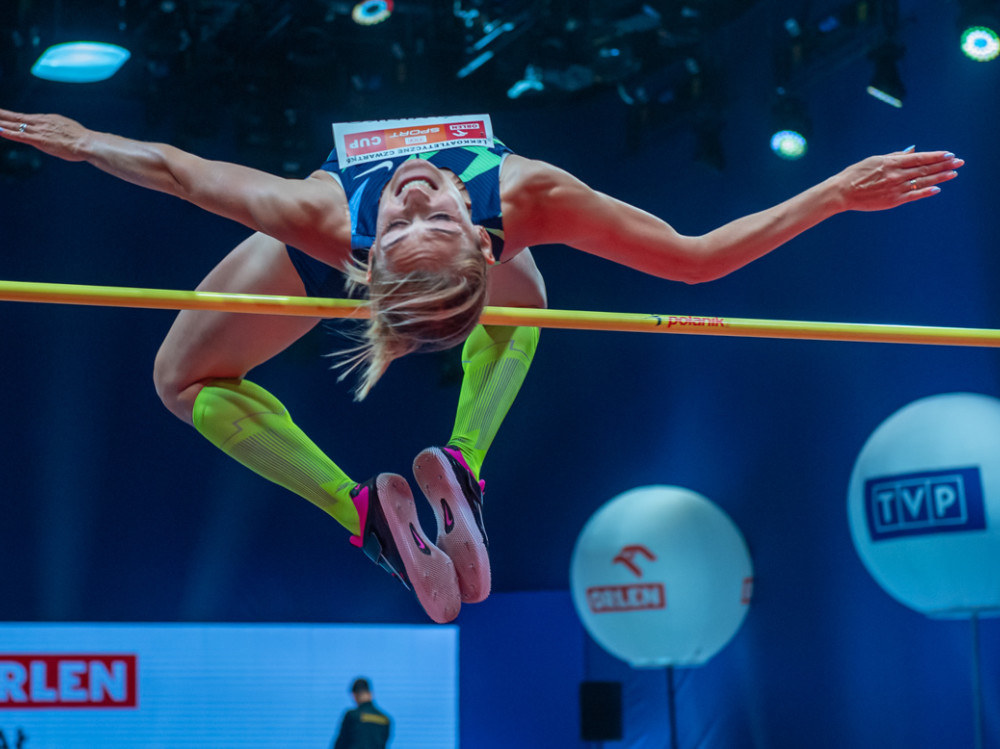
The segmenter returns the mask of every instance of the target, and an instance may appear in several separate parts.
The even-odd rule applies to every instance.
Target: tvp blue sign
[[[910,536],[986,529],[986,523],[981,475],[978,466],[904,474],[870,479],[865,482],[865,508],[872,542]]]

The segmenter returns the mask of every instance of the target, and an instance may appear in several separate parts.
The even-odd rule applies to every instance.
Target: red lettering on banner
[[[355,155],[376,152],[384,149],[386,147],[380,132],[369,132],[365,133],[356,134],[353,141],[347,145],[347,150],[350,155]]]
[[[472,122],[452,124],[448,126],[450,130],[454,132],[461,137],[471,137],[482,138],[486,137],[486,133],[484,123],[480,122]]]
[[[586,593],[590,610],[595,613],[624,612],[628,611],[662,609],[666,607],[666,599],[664,585],[660,583],[641,584],[589,587]]]
[[[133,655],[52,655],[0,654],[0,709],[49,708],[135,708],[137,704],[137,657]]]
[[[668,316],[668,328],[676,326],[687,327],[727,327],[724,318],[718,317],[675,316]]]
[[[403,130],[390,132],[386,135],[390,139],[404,139],[408,137],[427,135],[440,132],[439,127],[428,127],[426,128],[412,128],[408,130]]]

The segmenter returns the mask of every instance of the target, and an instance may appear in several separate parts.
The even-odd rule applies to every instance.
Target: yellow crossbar
[[[533,326],[564,329],[645,332],[787,339],[828,340],[989,347],[1000,347],[1000,330],[950,327],[778,320],[701,316],[496,307],[487,307],[481,317],[483,324]],[[367,304],[356,300],[100,286],[8,281],[0,281],[0,301],[9,301],[174,310],[189,309],[245,313],[335,318],[366,319],[369,315]]]

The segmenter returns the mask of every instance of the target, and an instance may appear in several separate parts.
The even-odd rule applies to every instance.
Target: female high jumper
[[[413,471],[438,520],[436,543],[423,534],[407,480],[386,472],[361,483],[350,477],[297,427],[279,400],[245,376],[308,332],[320,319],[187,310],[179,312],[157,355],[153,373],[157,392],[167,408],[240,463],[310,501],[351,531],[351,542],[413,590],[431,620],[448,623],[458,615],[461,603],[485,600],[491,584],[480,475],[484,458],[525,377],[538,341],[538,328],[479,325],[483,306],[545,307],[545,287],[528,247],[560,243],[664,279],[698,283],[725,276],[839,212],[884,210],[935,195],[965,162],[950,153],[905,151],[869,157],[774,207],[739,218],[700,236],[684,236],[660,218],[593,189],[560,168],[515,154],[495,138],[442,140],[423,149],[395,148],[356,163],[335,152],[322,167],[304,179],[288,179],[231,163],[206,160],[176,148],[93,131],[66,117],[0,111],[0,136],[68,161],[84,161],[123,180],[184,199],[206,210],[241,223],[256,232],[225,256],[197,288],[204,291],[292,296],[338,296],[342,286],[367,292],[371,314],[360,345],[347,353],[346,367],[360,371],[356,397],[362,400],[392,361],[409,353],[463,345],[463,377],[453,432],[443,447],[430,447],[415,457]],[[416,128],[462,126],[482,120],[462,117]]]

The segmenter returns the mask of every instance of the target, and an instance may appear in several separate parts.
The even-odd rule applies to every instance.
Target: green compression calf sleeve
[[[228,455],[265,478],[303,497],[329,514],[353,534],[359,534],[358,514],[348,493],[356,484],[313,443],[293,422],[284,406],[266,390],[246,380],[214,380],[204,386],[196,398],[193,410],[193,424],[199,432]]]
[[[537,347],[540,331],[535,327],[485,326],[478,325],[465,342],[462,355],[464,373],[453,432],[448,444],[459,448],[477,479],[484,459],[525,378]]]

